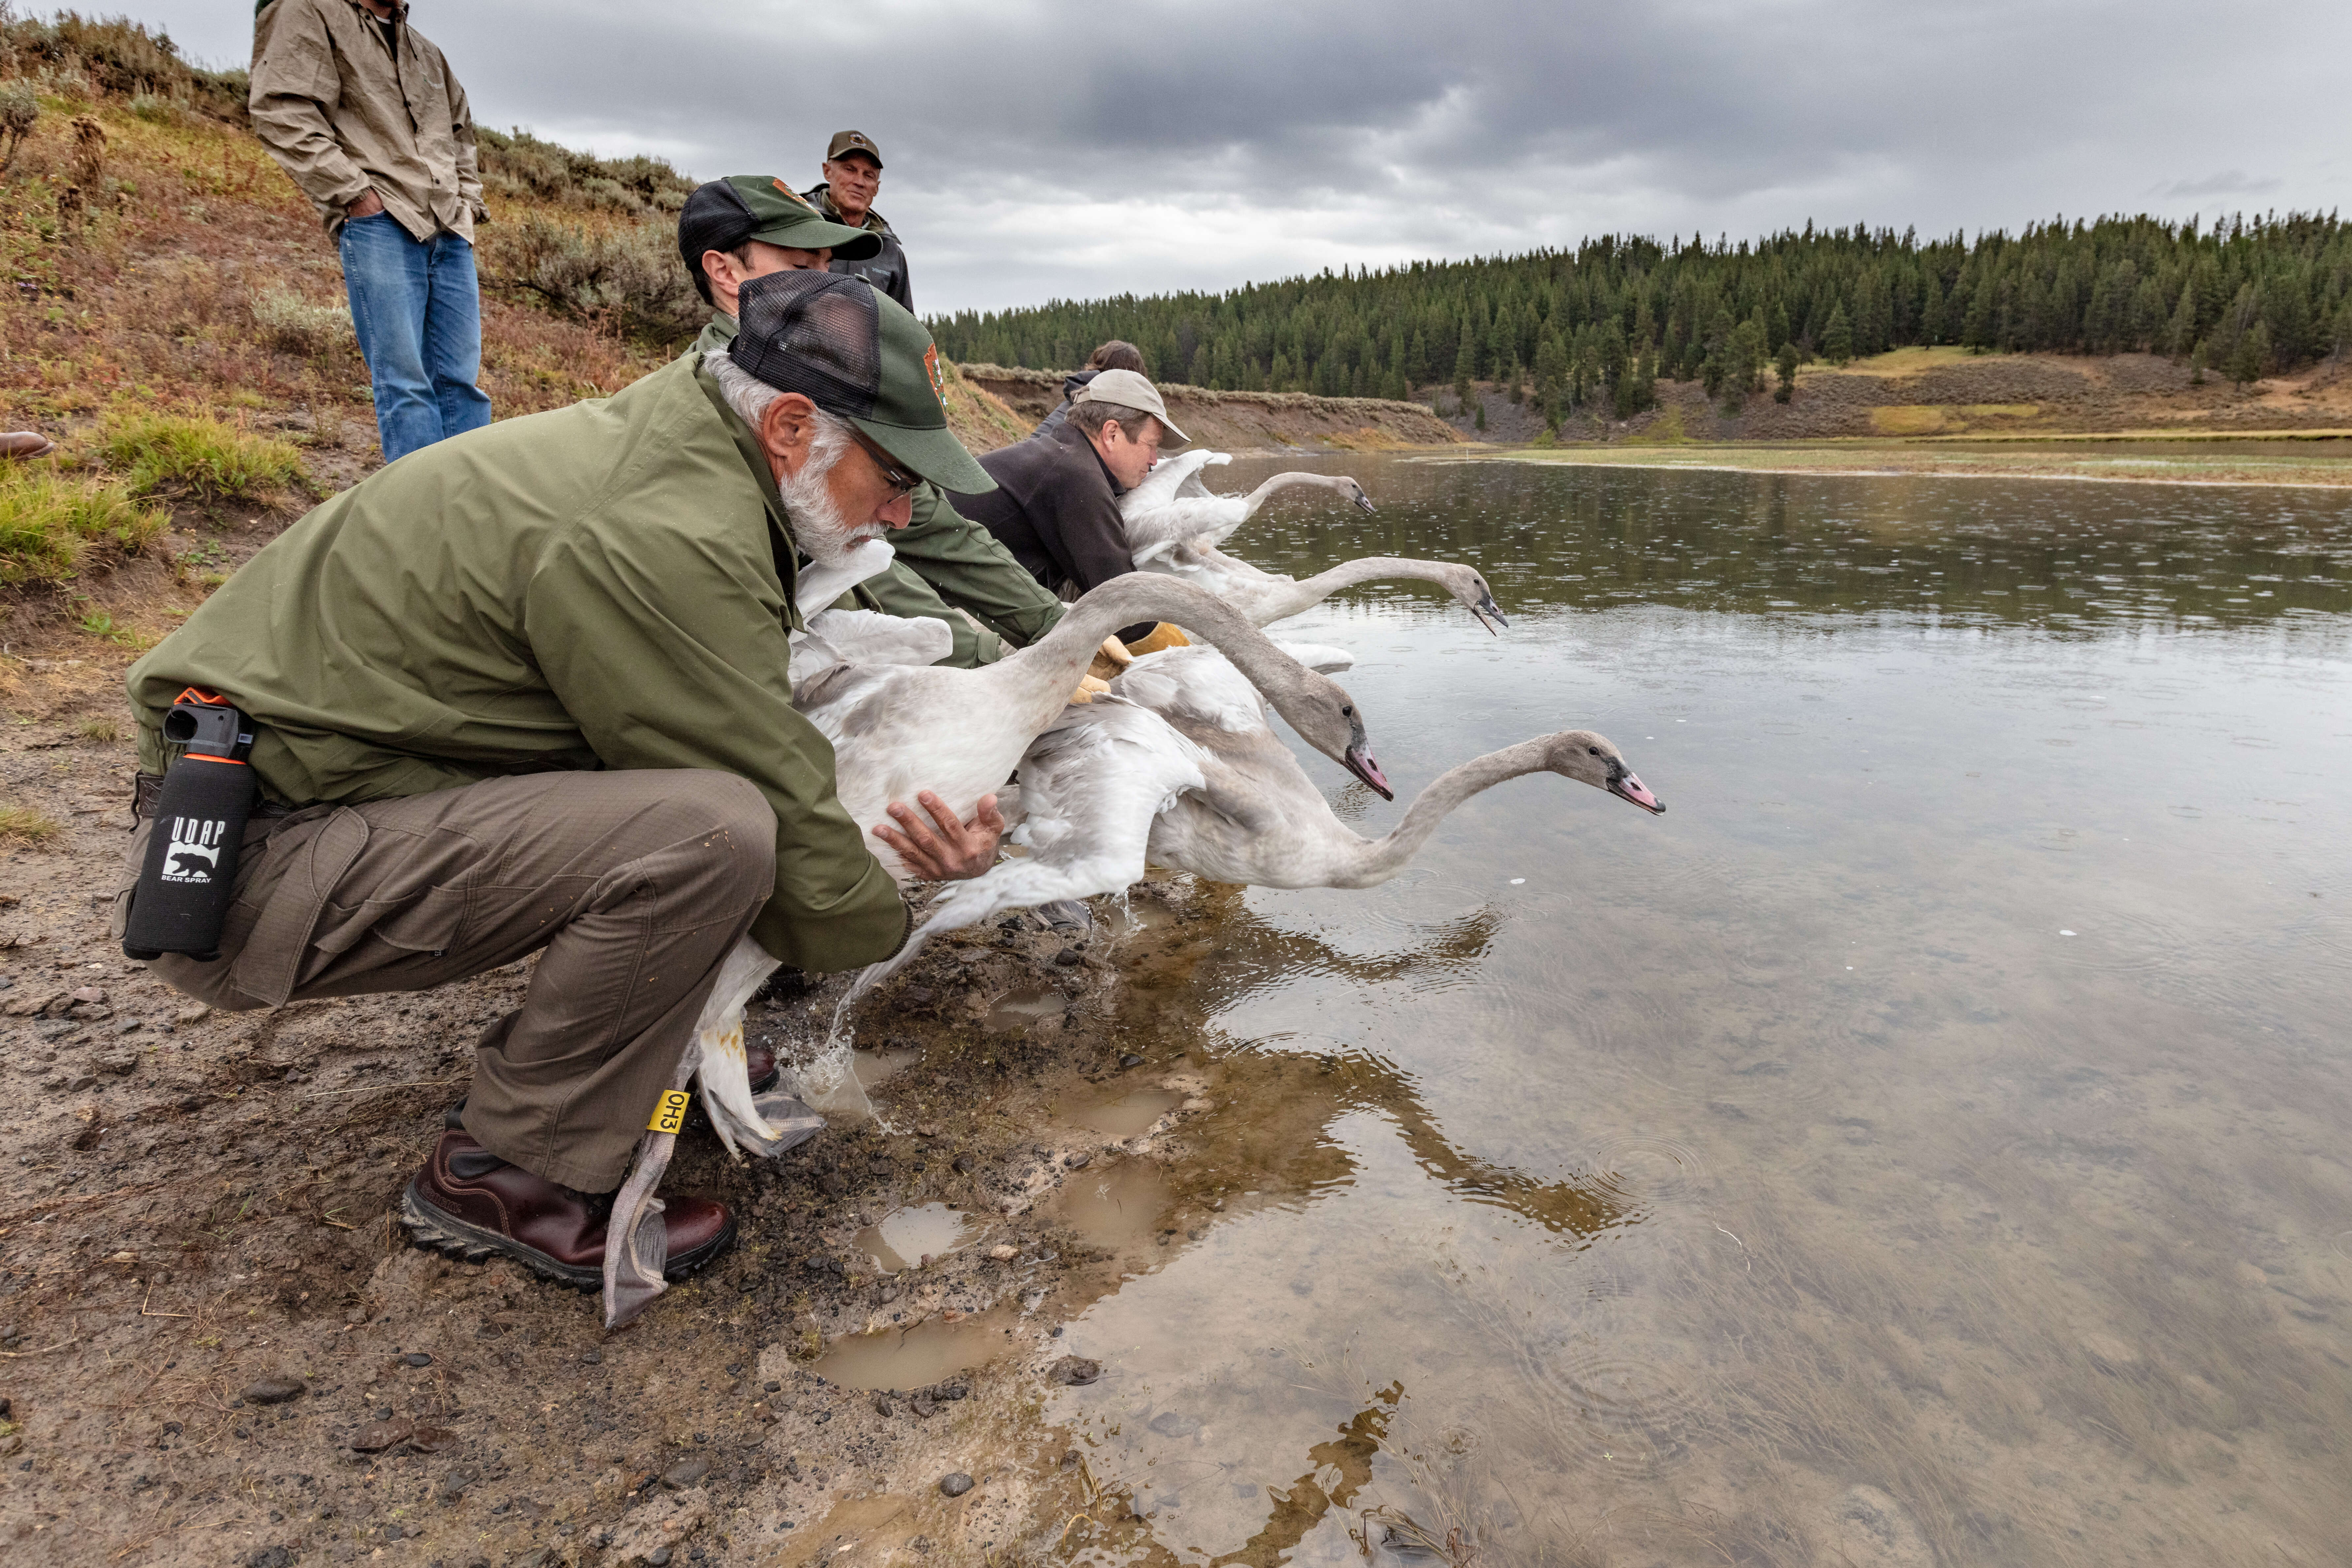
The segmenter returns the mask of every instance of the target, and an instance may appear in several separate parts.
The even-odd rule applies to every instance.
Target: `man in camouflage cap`
[[[845,603],[906,618],[934,618],[947,624],[955,640],[948,663],[968,668],[999,658],[1006,644],[1022,647],[1048,633],[1066,609],[989,532],[958,514],[936,486],[926,482],[913,492],[911,523],[889,536],[898,557],[887,571],[855,588]],[[680,215],[679,250],[698,291],[716,311],[691,351],[700,354],[726,347],[736,335],[738,291],[752,279],[782,270],[823,268],[829,258],[873,258],[883,243],[875,231],[845,227],[820,215],[814,204],[771,175],[743,175],[710,182],[692,193]]]
[[[878,189],[883,166],[877,146],[860,131],[837,132],[831,140],[821,169],[825,180],[804,193],[828,219],[873,233],[883,241],[878,252],[868,258],[857,258],[836,253],[830,268],[837,273],[860,277],[912,311],[910,276],[905,249],[889,226],[871,206]]]
[[[832,746],[793,706],[791,648],[798,552],[835,559],[859,537],[905,528],[916,483],[989,483],[949,428],[922,324],[860,282],[806,270],[750,279],[737,299],[751,321],[732,354],[686,354],[614,395],[488,426],[421,449],[318,506],[269,543],[129,673],[127,690],[140,723],[140,817],[115,899],[120,936],[170,765],[161,722],[184,688],[225,695],[252,720],[251,768],[263,796],[247,830],[217,957],[158,957],[155,976],[224,1010],[276,1007],[292,1000],[434,988],[540,954],[519,1007],[480,1034],[471,1089],[402,1200],[402,1217],[425,1243],[473,1254],[496,1250],[550,1278],[592,1286],[601,1278],[611,1199],[657,1100],[669,1087],[725,956],[745,934],[786,965],[831,972],[884,960],[904,945],[910,920],[897,886],[836,796]],[[989,802],[966,824],[925,791],[887,838],[919,879],[975,877],[992,864],[1003,822]],[[718,1256],[736,1229],[719,1204],[674,1196],[662,1216],[673,1278]]]

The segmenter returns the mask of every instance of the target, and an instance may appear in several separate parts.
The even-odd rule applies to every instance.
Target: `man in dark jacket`
[[[1034,430],[1032,435],[1041,435],[1060,426],[1066,419],[1071,404],[1079,391],[1104,370],[1121,369],[1145,373],[1145,366],[1140,351],[1133,344],[1118,339],[1101,344],[1089,357],[1085,366],[1064,379],[1064,400],[1048,413]]]
[[[836,253],[829,268],[835,273],[860,277],[912,312],[909,268],[905,250],[889,225],[871,206],[878,189],[883,166],[876,144],[860,131],[842,131],[832,137],[822,170],[826,179],[803,194],[829,221],[874,233],[881,238],[878,253],[860,259]]]
[[[955,510],[987,529],[1046,587],[1072,598],[1133,569],[1117,498],[1139,483],[1157,461],[1163,435],[1179,445],[1189,438],[1169,420],[1161,395],[1141,374],[1128,369],[1100,372],[1076,394],[1065,425],[980,458],[979,463],[999,487],[990,493],[954,496]],[[1136,641],[1152,630],[1150,623],[1120,632],[1122,641]]]

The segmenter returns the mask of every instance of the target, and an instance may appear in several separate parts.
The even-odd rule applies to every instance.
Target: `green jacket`
[[[496,425],[420,449],[315,509],[262,550],[128,675],[147,771],[164,765],[160,721],[179,690],[190,684],[224,693],[259,722],[251,760],[268,795],[288,803],[349,803],[410,795],[545,768],[698,768],[735,773],[760,786],[777,815],[776,887],[751,933],[776,959],[810,971],[839,970],[887,957],[903,942],[909,917],[896,888],[836,798],[832,747],[792,706],[787,630],[797,626],[784,510],[765,458],[692,357],[656,371],[614,396]]]
[[[945,621],[954,635],[954,649],[943,664],[971,668],[1001,658],[1000,639],[1019,648],[1049,633],[1068,606],[1041,585],[987,530],[961,516],[938,488],[926,482],[912,492],[913,518],[908,527],[887,534],[898,557],[887,571],[860,585],[848,596],[856,605],[909,618],[929,617]],[[708,324],[688,353],[689,357],[731,342],[738,330],[734,318],[720,312]]]

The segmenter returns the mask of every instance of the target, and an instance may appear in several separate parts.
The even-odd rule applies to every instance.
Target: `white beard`
[[[842,447],[829,452],[815,450],[797,473],[787,473],[779,479],[779,491],[784,502],[794,541],[818,566],[841,567],[855,546],[868,539],[885,537],[887,525],[874,523],[852,526],[845,523],[826,483],[827,475],[843,454]]]

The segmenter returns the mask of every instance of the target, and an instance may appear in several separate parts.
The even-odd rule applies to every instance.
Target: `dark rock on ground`
[[[349,1445],[354,1451],[362,1453],[378,1453],[395,1447],[408,1440],[414,1429],[410,1422],[401,1419],[373,1421],[360,1428],[349,1440]]]
[[[434,1357],[422,1352],[404,1354],[400,1359],[404,1365],[414,1368],[423,1368],[432,1364]]]
[[[708,1460],[697,1457],[680,1461],[664,1472],[662,1478],[663,1484],[674,1489],[684,1489],[696,1484],[709,1473],[712,1467]]]
[[[1099,1362],[1073,1355],[1065,1355],[1051,1364],[1046,1373],[1048,1381],[1058,1385],[1084,1385],[1095,1382],[1102,1373]]]
[[[941,1479],[939,1484],[941,1492],[950,1498],[959,1497],[971,1490],[974,1484],[972,1479],[963,1472],[954,1472]]]
[[[1141,1055],[1130,1052],[1123,1055],[1120,1058],[1121,1068],[1130,1068],[1143,1064],[1145,1059]]]
[[[307,1391],[307,1386],[301,1380],[283,1374],[275,1374],[258,1379],[247,1385],[239,1396],[249,1404],[263,1405],[277,1405],[297,1398]]]

